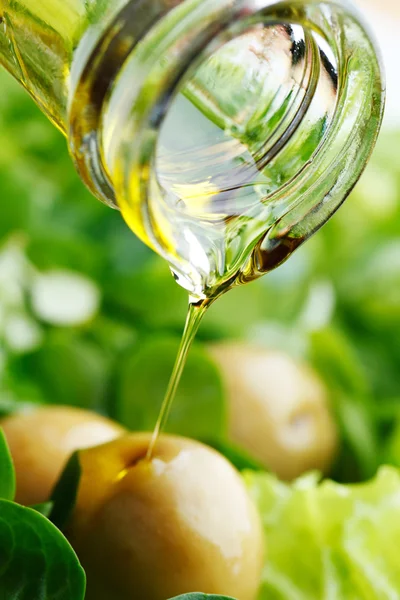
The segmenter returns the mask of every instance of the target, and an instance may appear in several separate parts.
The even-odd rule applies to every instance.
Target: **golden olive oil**
[[[201,322],[209,305],[209,301],[202,301],[196,305],[190,302],[185,326],[180,346],[177,357],[166,393],[147,453],[147,459],[151,459],[159,436],[166,424],[172,405],[186,362],[190,348],[194,340]]]
[[[224,45],[202,64],[172,100],[158,134],[156,149],[147,173],[149,193],[145,201],[138,201],[141,193],[139,177],[133,172],[130,177],[129,202],[121,201],[120,206],[127,223],[147,244],[166,257],[178,282],[196,299],[212,298],[236,284],[245,283],[276,267],[304,240],[307,234],[279,229],[279,224],[292,209],[298,199],[290,189],[297,176],[319,148],[333,115],[337,97],[337,76],[334,56],[322,59],[316,38],[298,26],[279,25],[267,27],[258,25]],[[318,60],[318,77],[315,76],[315,56]]]

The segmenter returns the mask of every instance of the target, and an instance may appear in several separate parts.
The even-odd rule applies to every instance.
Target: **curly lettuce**
[[[400,593],[400,472],[392,467],[383,467],[373,481],[364,484],[347,486],[328,481],[320,483],[318,474],[307,475],[291,485],[280,482],[274,477],[265,473],[247,472],[244,477],[261,513],[265,532],[268,555],[264,572],[260,600],[399,600]]]

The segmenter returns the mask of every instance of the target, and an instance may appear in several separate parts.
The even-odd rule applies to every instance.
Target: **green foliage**
[[[0,597],[10,600],[83,600],[85,589],[85,575],[72,548],[62,534],[46,517],[51,507],[50,503],[30,508],[23,507],[13,502],[15,491],[15,473],[9,450],[4,435],[0,429],[0,584]]]
[[[393,430],[391,434],[388,438],[387,443],[385,449],[385,458],[387,462],[399,468],[400,468],[400,420],[399,399],[394,399],[396,414],[394,421],[394,426]]]
[[[116,415],[122,423],[133,430],[152,430],[157,418],[174,364],[179,346],[179,337],[154,337],[139,343],[137,347],[122,360],[120,369],[121,375]],[[206,438],[221,439],[224,433],[225,411],[223,391],[220,376],[214,364],[201,346],[195,344],[191,350],[188,360],[167,425],[167,431],[201,439]]]
[[[50,515],[53,508],[53,503],[51,502],[43,502],[45,503],[37,504],[29,507],[32,509],[36,511],[48,519]]]
[[[47,519],[36,511],[5,500],[0,500],[0,562],[2,566],[0,576],[0,596],[9,600],[74,600],[84,600],[85,576],[76,556],[66,540],[56,527],[50,523]]]
[[[46,342],[36,351],[20,359],[20,366],[26,375],[38,379],[46,398],[49,403],[71,405],[87,408],[91,408],[95,410],[104,406],[104,397],[108,380],[108,371],[109,367],[108,358],[99,346],[89,340],[65,334],[62,332],[55,335],[49,334]]]
[[[282,483],[272,476],[264,474],[246,473],[246,482],[261,512],[268,548],[268,559],[264,573],[260,600],[315,600],[323,598],[354,600],[387,600],[397,598],[400,585],[398,554],[398,541],[400,534],[400,521],[398,517],[398,500],[400,492],[400,473],[396,470],[385,466],[373,481],[361,485],[345,486],[329,481],[319,484],[317,475],[308,475],[291,485]]]
[[[169,329],[181,331],[187,311],[187,295],[182,288],[176,285],[167,265],[158,259],[152,259],[141,268],[130,274],[116,276],[106,283],[106,301],[117,309],[125,311],[133,320],[142,323],[153,329]]]
[[[16,481],[14,468],[10,452],[2,429],[0,429],[0,499],[13,500],[15,496],[16,486]]]
[[[233,598],[224,596],[216,595],[211,595],[199,593],[189,593],[191,594],[187,594],[171,599],[172,600],[234,600]]]
[[[246,470],[261,471],[265,471],[265,468],[261,465],[246,452],[234,444],[222,439],[213,439],[208,437],[201,440],[204,444],[205,443],[219,452],[223,455],[240,471]]]
[[[314,364],[323,375],[326,382],[330,385],[352,394],[361,395],[367,395],[369,392],[369,387],[367,374],[362,364],[350,342],[343,333],[335,329],[329,328],[310,333],[310,357]]]
[[[73,453],[63,471],[53,491],[51,498],[51,509],[49,515],[49,519],[61,530],[63,530],[71,516],[76,503],[81,475],[81,467],[79,459],[79,452]]]

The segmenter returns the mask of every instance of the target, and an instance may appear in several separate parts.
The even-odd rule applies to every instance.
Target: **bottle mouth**
[[[353,9],[342,0],[317,1],[219,0],[148,0],[130,2],[98,43],[80,79],[71,105],[71,146],[79,171],[97,197],[118,208],[135,233],[169,262],[179,282],[197,296],[210,295],[217,281],[249,280],[277,266],[336,211],[358,179],[368,159],[380,127],[384,98],[381,67],[373,42]]]
[[[269,24],[258,23],[250,25],[203,60],[181,86],[171,102],[160,128],[153,162],[156,179],[157,194],[169,208],[205,221],[216,222],[241,216],[260,203],[268,204],[277,190],[288,183],[314,155],[332,121],[338,99],[338,72],[336,58],[323,38],[296,24]]]

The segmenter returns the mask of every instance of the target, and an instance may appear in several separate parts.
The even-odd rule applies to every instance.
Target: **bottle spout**
[[[35,15],[28,10],[10,9],[4,9],[0,6],[0,63],[26,90],[50,120],[65,134],[66,128],[66,111],[68,92],[67,84],[68,74],[68,50],[59,32],[51,28],[49,24],[37,19]]]
[[[107,24],[128,0],[115,0],[108,2],[101,0],[28,0],[0,0],[0,65],[4,66],[16,80],[20,82],[50,120],[66,135],[69,129],[68,118],[68,106],[70,99],[72,82],[72,65],[77,55],[82,63],[82,57],[79,51],[83,39],[106,29]]]
[[[18,63],[15,58],[15,54],[13,50],[11,42],[7,35],[7,33],[4,16],[0,13],[0,64],[16,78],[16,79],[21,80],[22,76],[21,70]]]

